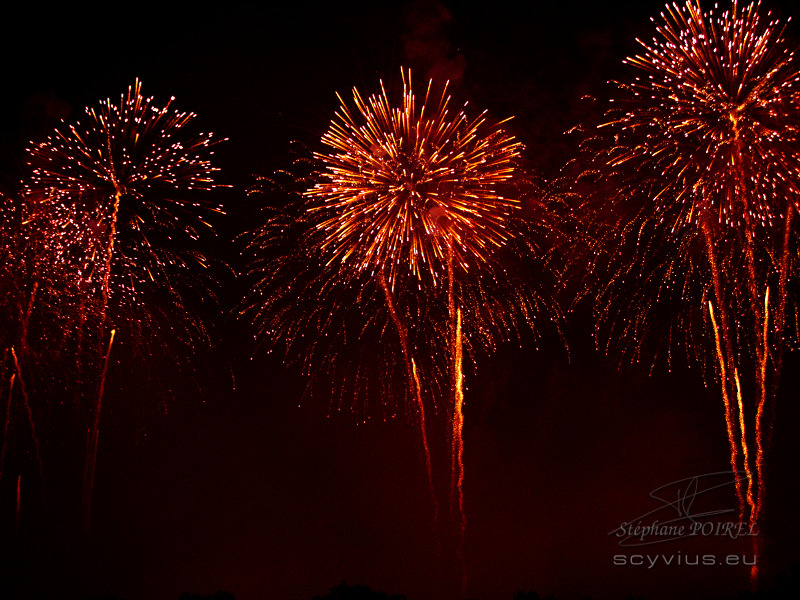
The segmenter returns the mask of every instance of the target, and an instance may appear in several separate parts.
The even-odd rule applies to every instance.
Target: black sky
[[[401,66],[411,66],[420,77],[443,74],[453,79],[453,94],[499,119],[514,115],[510,129],[525,145],[526,165],[552,179],[575,150],[576,141],[564,133],[596,112],[609,92],[608,80],[624,75],[623,58],[636,49],[635,37],[649,38],[661,1],[638,2],[557,2],[411,3],[287,2],[281,6],[110,4],[94,10],[66,4],[47,10],[31,3],[4,17],[0,41],[0,192],[13,194],[24,171],[24,143],[45,136],[61,117],[72,119],[103,97],[118,98],[138,76],[145,94],[198,114],[199,127],[230,139],[216,151],[221,181],[233,187],[218,194],[230,216],[221,222],[220,256],[236,261],[232,234],[255,225],[245,192],[254,174],[267,174],[289,163],[291,140],[315,146],[337,106],[335,92],[376,91],[379,79],[396,86]],[[305,378],[273,357],[253,352],[245,325],[220,324],[217,348],[202,357],[194,377],[175,378],[165,411],[148,391],[116,391],[102,433],[93,538],[81,539],[70,502],[52,499],[3,544],[17,557],[6,563],[4,576],[32,596],[77,598],[109,594],[128,599],[176,599],[180,593],[228,590],[240,600],[264,598],[308,599],[345,579],[417,600],[431,597],[438,574],[424,470],[415,429],[401,416],[386,421],[380,413],[336,411],[329,397],[304,397]],[[473,598],[508,600],[517,589],[528,589],[562,598],[613,598],[732,597],[747,587],[746,569],[730,567],[614,567],[619,541],[607,534],[621,522],[654,508],[648,494],[663,483],[728,468],[722,404],[714,387],[705,388],[700,373],[678,363],[671,373],[660,366],[651,377],[646,366],[623,366],[594,352],[587,310],[578,311],[567,329],[570,355],[547,330],[538,347],[504,348],[469,375],[465,424],[468,594]],[[800,497],[793,475],[799,451],[792,434],[797,422],[795,362],[789,361],[775,439],[774,494],[765,534],[769,576],[799,560],[797,502]],[[689,554],[740,552],[739,546],[713,541],[703,544],[685,542],[659,551]],[[800,17],[800,2],[764,3],[782,17]],[[2,500],[0,519],[13,520],[13,500]],[[126,364],[118,364],[117,388],[124,385]],[[240,289],[228,280],[230,301]],[[793,22],[787,36],[800,39]]]

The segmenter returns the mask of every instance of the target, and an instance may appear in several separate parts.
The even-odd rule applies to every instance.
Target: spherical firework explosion
[[[340,98],[341,106],[322,142],[331,150],[314,155],[327,166],[322,181],[309,190],[307,196],[316,202],[310,209],[319,212],[317,228],[322,237],[321,245],[335,261],[341,261],[355,271],[373,271],[379,267],[387,269],[388,280],[393,281],[402,269],[421,278],[429,272],[435,281],[441,277],[451,251],[457,264],[486,260],[491,252],[509,239],[505,227],[517,203],[497,193],[497,185],[509,179],[521,145],[502,131],[487,124],[485,114],[470,120],[463,110],[450,114],[446,85],[440,97],[433,95],[431,82],[420,105],[412,90],[410,71],[403,74],[402,103],[394,107],[381,83],[381,94],[364,99],[357,89],[353,91],[355,111]]]
[[[213,188],[211,158],[214,142],[210,134],[192,134],[185,130],[195,115],[170,109],[171,101],[161,109],[142,95],[138,80],[116,104],[107,99],[95,107],[85,109],[87,120],[59,129],[44,142],[31,145],[28,150],[31,175],[26,185],[26,195],[38,198],[61,235],[50,243],[54,265],[72,273],[72,283],[84,293],[100,299],[101,311],[105,312],[110,298],[117,297],[116,304],[136,307],[142,304],[144,291],[166,292],[178,300],[178,284],[191,263],[205,266],[206,259],[191,248],[203,231],[210,232],[205,215],[218,208],[198,200],[196,193]]]
[[[642,73],[632,84],[622,86],[627,92],[620,117],[607,124],[619,135],[623,149],[615,158],[617,164],[628,161],[640,164],[661,181],[659,189],[653,189],[654,201],[683,206],[678,219],[696,222],[706,218],[733,226],[744,225],[747,220],[767,226],[784,215],[787,201],[797,206],[800,171],[797,148],[800,141],[800,76],[794,63],[794,53],[787,48],[778,22],[761,20],[758,2],[741,9],[735,1],[729,10],[717,15],[702,12],[699,5],[688,1],[683,8],[668,4],[656,37],[650,44],[642,43],[643,52],[625,61]]]

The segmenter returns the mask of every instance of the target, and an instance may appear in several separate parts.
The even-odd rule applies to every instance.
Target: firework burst
[[[642,53],[625,61],[639,73],[632,83],[620,84],[621,94],[595,140],[587,140],[585,148],[597,151],[587,175],[601,196],[614,198],[604,207],[594,208],[594,218],[604,231],[597,263],[605,261],[611,274],[598,286],[598,322],[611,325],[611,333],[630,341],[628,347],[636,355],[659,307],[683,307],[668,336],[676,335],[715,374],[721,385],[733,472],[746,474],[737,486],[740,515],[754,524],[762,511],[765,487],[763,473],[765,416],[773,410],[785,341],[788,300],[787,286],[796,267],[792,223],[800,198],[800,77],[794,55],[783,40],[783,27],[776,21],[762,20],[759,2],[741,8],[735,0],[723,13],[703,12],[698,3],[690,1],[683,6],[668,5],[652,43],[641,42]]]
[[[688,1],[685,6],[667,5],[657,36],[650,44],[641,42],[642,53],[625,61],[641,73],[633,83],[621,85],[627,97],[618,117],[607,125],[621,136],[620,150],[614,157],[614,163],[635,162],[644,165],[662,184],[655,190],[654,201],[682,206],[674,226],[685,220],[698,224],[707,219],[728,226],[752,229],[760,225],[769,226],[784,216],[787,203],[796,207],[798,201],[796,149],[800,138],[798,122],[800,79],[793,54],[782,39],[783,29],[777,21],[762,21],[759,2],[740,8],[736,2],[722,14],[703,13],[699,5]]]
[[[220,211],[219,207],[198,200],[197,192],[211,190],[214,170],[210,162],[215,142],[211,134],[192,134],[186,129],[196,115],[171,109],[171,100],[162,109],[141,95],[141,85],[138,80],[116,104],[109,99],[87,109],[84,121],[58,129],[44,142],[31,145],[28,150],[31,175],[26,185],[26,194],[40,198],[61,237],[53,245],[54,263],[71,270],[74,285],[100,298],[102,311],[107,310],[109,302],[132,307],[142,304],[145,290],[159,288],[177,292],[176,282],[191,264],[207,266],[206,259],[192,248],[193,242],[211,229],[206,220],[210,211]]]
[[[333,370],[340,368],[357,389],[367,390],[377,378],[385,399],[400,388],[407,411],[419,425],[435,514],[448,522],[462,566],[464,525],[463,482],[464,367],[479,349],[491,351],[500,340],[512,338],[531,328],[543,309],[555,319],[559,312],[530,287],[521,259],[531,248],[525,234],[523,208],[511,183],[521,145],[497,126],[491,126],[485,113],[471,120],[464,109],[452,111],[446,85],[438,96],[431,81],[419,99],[413,92],[410,72],[403,72],[400,103],[394,104],[382,83],[379,94],[366,98],[354,89],[352,108],[344,100],[322,142],[328,148],[305,161],[306,175],[294,182],[295,197],[286,209],[276,211],[251,242],[253,291],[247,303],[262,339],[281,343],[303,355],[308,372],[330,385]],[[446,484],[436,480],[448,473]]]
[[[45,142],[31,144],[28,149],[30,175],[23,190],[45,225],[34,232],[41,242],[48,265],[46,276],[58,281],[57,285],[39,286],[72,327],[62,327],[63,341],[72,343],[79,372],[88,367],[98,373],[87,446],[85,502],[88,510],[94,476],[100,418],[112,346],[116,337],[148,345],[155,339],[185,339],[190,347],[198,336],[206,336],[204,324],[187,305],[189,299],[204,302],[213,300],[208,258],[197,250],[200,238],[214,234],[207,218],[220,208],[197,198],[214,187],[211,160],[215,141],[210,134],[192,134],[189,125],[196,115],[171,109],[172,99],[161,109],[142,94],[139,80],[115,103],[109,99],[85,110],[85,119],[72,125],[62,125]]]
[[[497,193],[497,185],[509,179],[521,145],[497,127],[489,127],[485,113],[471,120],[463,109],[450,114],[446,85],[440,97],[433,94],[431,81],[420,103],[413,94],[410,71],[403,74],[402,103],[393,107],[381,82],[381,94],[364,99],[357,89],[353,89],[354,111],[344,100],[322,142],[330,149],[314,156],[326,166],[322,180],[308,191],[308,198],[318,201],[312,210],[318,211],[317,223],[321,248],[354,271],[374,271],[379,266],[387,271],[387,280],[393,282],[401,270],[413,273],[418,279],[445,279],[449,252],[453,252],[455,261],[465,267],[474,261],[487,261],[493,251],[508,240],[507,226],[516,202]]]

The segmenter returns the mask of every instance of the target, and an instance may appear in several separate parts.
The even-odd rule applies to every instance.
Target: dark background
[[[223,588],[239,598],[312,598],[344,579],[415,599],[429,598],[439,573],[419,437],[402,407],[345,411],[333,394],[304,395],[306,381],[298,370],[254,349],[247,326],[219,319],[214,349],[199,354],[195,371],[154,380],[151,391],[118,360],[101,435],[93,533],[87,541],[67,492],[24,514],[15,532],[11,487],[3,482],[4,578],[33,597],[80,597],[109,594],[124,598],[176,598],[181,592],[210,593]],[[216,193],[229,215],[218,223],[219,242],[211,251],[239,268],[235,233],[259,225],[246,190],[254,174],[268,174],[289,164],[293,139],[315,148],[337,105],[336,90],[347,98],[352,87],[374,93],[381,78],[396,90],[401,65],[413,67],[416,78],[450,77],[454,95],[497,118],[515,116],[509,128],[525,145],[525,165],[550,179],[575,152],[578,141],[564,132],[601,111],[610,79],[624,76],[623,58],[636,51],[636,36],[650,40],[661,2],[529,2],[520,6],[501,1],[477,4],[289,2],[273,7],[124,4],[94,9],[65,5],[48,10],[30,5],[4,17],[0,37],[0,192],[14,193],[24,173],[26,141],[43,138],[62,118],[74,119],[101,98],[118,98],[138,76],[145,94],[197,113],[200,127],[230,140],[216,150],[220,182],[232,186]],[[537,344],[503,348],[467,375],[465,436],[468,596],[505,599],[521,588],[564,598],[730,597],[747,588],[747,570],[733,567],[617,567],[611,560],[621,549],[608,533],[622,522],[654,508],[648,492],[673,480],[728,468],[727,442],[719,392],[677,359],[671,372],[662,365],[624,365],[595,351],[586,306],[569,318],[568,353],[552,330]],[[763,533],[765,581],[799,560],[797,515],[796,358],[789,355],[769,471],[771,491]],[[658,550],[685,554],[741,552],[745,546],[680,542]],[[798,2],[764,3],[781,18],[800,15]],[[233,279],[225,280],[224,306],[229,310],[241,290]],[[56,490],[70,490],[71,462],[62,456],[61,485]],[[795,41],[799,33],[791,23],[786,34]]]

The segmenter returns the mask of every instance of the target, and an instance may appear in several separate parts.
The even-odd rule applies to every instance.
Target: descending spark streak
[[[758,522],[763,506],[765,489],[764,470],[764,449],[762,424],[765,405],[767,397],[766,389],[762,389],[758,404],[755,422],[756,434],[756,461],[757,494],[754,507],[751,514],[750,524],[753,528]],[[766,379],[767,359],[766,349],[768,341],[769,301],[770,290],[767,286],[764,302],[763,345],[765,351],[762,357],[761,370],[761,384],[765,386]],[[750,576],[751,586],[755,586],[758,576],[758,563],[751,566]],[[755,557],[759,555],[758,538],[753,537],[753,551]],[[782,326],[779,326],[778,343],[782,346],[781,332]],[[789,223],[790,217],[787,217],[787,228]],[[783,311],[785,304],[778,309]]]
[[[33,284],[27,308],[22,322],[20,338],[20,346],[22,354],[24,355],[27,349],[28,328],[30,324],[31,317],[39,284],[36,280]]]
[[[435,488],[433,480],[433,474],[430,448],[428,444],[424,402],[422,401],[420,380],[417,371],[416,365],[412,357],[411,363],[414,385],[418,403],[420,421],[421,435],[424,447],[426,463],[426,469],[428,476],[429,489],[434,507],[434,522],[438,521],[438,514],[439,510],[438,501],[436,497]]]
[[[114,250],[117,234],[117,228],[121,196],[122,194],[115,177],[112,162],[111,177],[115,189],[114,194],[114,200],[110,223],[107,247],[106,250],[105,269],[103,274],[102,295],[102,302],[103,320],[105,317],[105,313],[108,303],[110,292],[110,281],[112,266],[114,258]],[[109,140],[109,153],[111,157],[110,138]]]
[[[420,381],[417,374],[416,365],[410,351],[407,331],[397,312],[391,291],[386,280],[384,269],[379,268],[379,278],[387,306],[396,330],[400,339],[401,349],[406,370],[408,384],[414,391],[414,395],[419,414],[421,434],[425,458],[428,481],[431,497],[434,507],[434,522],[438,521],[438,501],[436,497],[433,479],[431,456],[427,434],[424,403],[422,398]]]
[[[744,496],[742,488],[741,479],[738,475],[738,447],[735,436],[732,410],[730,401],[727,390],[727,376],[724,357],[720,342],[720,336],[714,313],[712,302],[709,299],[708,306],[710,319],[713,327],[716,345],[717,355],[720,372],[721,385],[723,400],[725,408],[725,415],[727,431],[730,449],[730,461],[732,473],[737,474],[735,478],[736,490],[739,508],[739,517],[741,521],[744,517]]]
[[[763,437],[762,424],[763,416],[766,400],[766,384],[767,357],[769,309],[769,287],[767,287],[764,300],[764,313],[762,339],[762,343],[765,350],[761,358],[760,373],[760,382],[762,386],[755,419],[756,453],[757,496],[755,506],[751,516],[751,524],[755,524],[759,517],[763,501],[764,488],[763,465]]]
[[[21,367],[13,346],[11,352],[17,375],[25,409],[31,431],[32,438],[34,443],[35,454],[39,470],[40,480],[44,483],[44,475],[43,464],[40,449],[40,442],[36,430],[32,410],[22,374]]]
[[[111,330],[107,349],[104,356],[103,367],[97,399],[94,411],[94,416],[88,439],[88,443],[84,481],[85,481],[84,503],[85,517],[85,524],[87,528],[90,526],[91,518],[91,499],[93,492],[99,437],[99,426],[106,381],[109,359],[116,331],[116,329]]]
[[[466,592],[467,575],[464,552],[466,525],[463,488],[464,472],[463,449],[464,451],[463,434],[464,419],[463,412],[463,374],[462,315],[460,307],[457,311],[455,335],[454,356],[455,394],[452,421],[452,467],[451,500],[453,504],[453,508],[457,513],[459,538],[458,539],[457,553],[462,571],[462,593]]]
[[[751,520],[756,508],[753,491],[753,488],[756,483],[752,471],[746,432],[744,408],[742,398],[740,381],[737,368],[734,371],[734,378],[736,386],[737,401],[739,412],[739,424],[741,439],[741,445],[743,453],[743,463],[748,483],[747,487],[746,496],[747,502],[750,509]]]
[[[786,211],[783,234],[781,257],[779,271],[779,292],[778,312],[775,318],[776,336],[777,345],[775,363],[776,361],[776,377],[780,376],[782,361],[783,350],[785,341],[784,336],[788,273],[789,269],[790,249],[793,216],[795,211],[794,207],[790,205],[786,207]]]
[[[717,356],[720,369],[720,377],[725,413],[727,431],[731,454],[730,458],[732,471],[735,475],[738,471],[738,446],[734,431],[734,419],[728,391],[729,379],[729,371],[731,367],[736,368],[733,358],[732,349],[728,326],[728,319],[725,309],[719,267],[717,263],[717,254],[709,224],[703,220],[702,231],[706,247],[706,251],[712,275],[712,281],[715,297],[719,307],[724,351],[720,344],[720,332],[715,317],[712,302],[708,301],[709,313],[714,331]],[[744,519],[745,509],[745,499],[740,478],[737,474],[736,479],[736,488],[740,519]]]
[[[16,373],[12,373],[9,379],[9,387],[8,398],[6,406],[6,413],[4,421],[2,450],[0,452],[0,481],[1,483],[5,464],[5,457],[8,445],[8,437],[11,418],[11,413],[13,394],[13,389]]]

